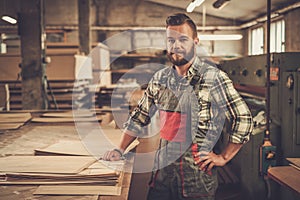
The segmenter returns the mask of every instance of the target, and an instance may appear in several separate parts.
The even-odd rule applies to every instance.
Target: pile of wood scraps
[[[44,113],[41,116],[35,117],[31,120],[32,122],[41,123],[65,123],[84,122],[97,122],[101,121],[101,114],[95,113],[91,112],[93,111],[85,110],[76,110],[74,111],[56,111]]]
[[[22,126],[28,121],[32,118],[30,113],[26,112],[0,112],[0,131],[8,130],[12,130],[20,128]]]

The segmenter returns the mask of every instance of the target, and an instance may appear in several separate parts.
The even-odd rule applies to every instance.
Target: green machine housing
[[[265,182],[264,176],[267,172],[268,167],[276,165],[287,165],[285,158],[292,157],[300,157],[300,57],[300,52],[288,52],[286,53],[271,53],[270,80],[270,137],[272,145],[262,147],[264,139],[265,125],[265,121],[256,122],[250,141],[246,144],[231,162],[229,163],[240,180],[241,191],[243,199],[266,199],[266,195],[270,193],[273,199],[293,199],[294,196],[282,188],[276,188],[276,186]],[[227,60],[220,63],[220,68],[226,72],[233,82],[235,87],[247,103],[252,113],[253,117],[260,115],[266,110],[266,102],[265,98],[266,90],[266,75],[267,61],[266,55],[259,55],[255,56],[249,56],[236,59]],[[227,134],[223,134],[219,141],[219,146],[222,148],[227,142]],[[225,124],[224,132],[229,132],[229,125]]]

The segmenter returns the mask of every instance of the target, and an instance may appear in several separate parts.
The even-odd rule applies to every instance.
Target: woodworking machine
[[[263,143],[265,136],[266,114],[266,78],[267,60],[266,55],[249,56],[231,60],[221,61],[220,68],[225,71],[233,82],[235,87],[247,103],[252,113],[255,124],[254,130],[250,141],[242,149],[232,161],[232,165],[241,181],[246,196],[250,199],[265,199],[267,189],[262,176],[271,165],[284,165],[288,164],[285,158],[292,157],[300,157],[300,62],[300,52],[289,52],[287,53],[275,53],[271,54],[270,76],[270,138],[272,142],[271,146],[264,148],[259,153],[259,150]],[[226,133],[220,140],[221,147],[226,144]],[[228,130],[225,124],[224,133]]]

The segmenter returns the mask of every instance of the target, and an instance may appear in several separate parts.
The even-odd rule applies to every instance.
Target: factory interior
[[[221,70],[227,73],[235,88],[248,106],[253,118],[254,126],[250,139],[232,160],[222,167],[217,167],[218,187],[215,200],[293,200],[300,199],[300,18],[300,0],[255,0],[249,1],[227,0],[46,0],[0,0],[0,189],[0,200],[42,200],[46,199],[61,200],[77,199],[82,200],[144,200],[147,196],[155,152],[158,146],[160,125],[155,114],[151,119],[151,123],[142,130],[142,136],[133,141],[126,151],[126,159],[118,161],[105,161],[101,159],[106,150],[118,148],[122,135],[123,126],[143,95],[152,77],[158,70],[172,65],[166,55],[166,17],[176,13],[186,13],[196,24],[200,43],[196,47],[196,55],[213,63]],[[216,151],[224,149],[227,142],[231,124],[225,122],[221,135],[215,147]]]

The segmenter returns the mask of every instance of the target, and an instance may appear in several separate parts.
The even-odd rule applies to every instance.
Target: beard
[[[191,61],[195,54],[195,50],[194,45],[189,52],[185,53],[176,51],[174,52],[169,52],[168,50],[167,55],[167,56],[171,63],[176,66],[181,66],[186,64],[190,61]]]

